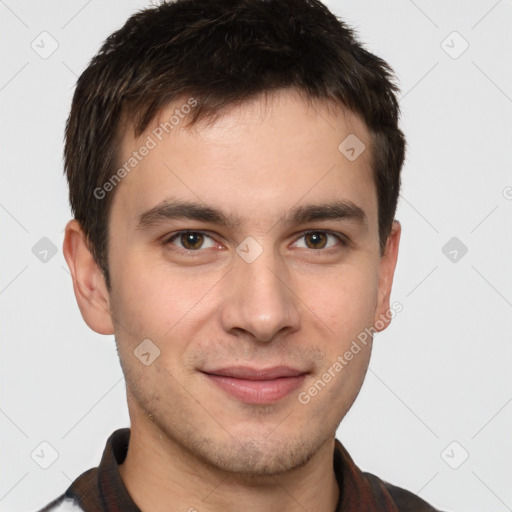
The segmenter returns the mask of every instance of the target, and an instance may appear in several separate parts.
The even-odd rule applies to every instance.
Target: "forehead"
[[[118,157],[120,167],[128,162],[135,164],[117,186],[111,212],[119,210],[134,225],[141,214],[170,197],[204,203],[253,222],[269,220],[301,204],[349,200],[361,208],[370,220],[376,213],[376,197],[371,168],[370,135],[361,118],[347,109],[333,107],[320,100],[307,101],[295,91],[279,91],[226,109],[214,120],[204,119],[189,127],[186,122],[195,102],[185,98],[168,106],[156,117],[141,136],[136,138],[129,131],[124,135]]]

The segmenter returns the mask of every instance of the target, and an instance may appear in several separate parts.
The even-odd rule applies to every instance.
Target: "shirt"
[[[99,466],[86,471],[76,478],[64,493],[38,512],[70,512],[74,511],[99,512],[142,512],[130,496],[121,478],[118,467],[124,460],[127,453],[130,435],[129,427],[115,430],[108,439]],[[340,492],[335,512],[440,512],[419,497],[408,491],[393,485],[367,472],[363,472],[357,467],[348,453],[339,440],[335,439],[333,465]]]

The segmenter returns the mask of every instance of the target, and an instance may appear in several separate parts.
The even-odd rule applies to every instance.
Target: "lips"
[[[263,404],[277,402],[288,395],[302,384],[308,372],[306,371],[286,366],[279,366],[268,368],[253,368],[245,366],[239,366],[201,371],[209,380],[233,398],[246,403],[255,404]]]

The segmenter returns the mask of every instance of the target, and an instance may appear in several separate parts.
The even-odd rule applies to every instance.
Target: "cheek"
[[[303,299],[307,307],[304,312],[313,311],[315,317],[329,328],[330,333],[335,339],[337,345],[342,344],[356,336],[362,330],[372,324],[375,310],[377,303],[378,277],[373,267],[363,265],[355,266],[348,265],[322,276],[303,276],[299,277],[301,292],[297,293]]]
[[[177,270],[166,261],[151,259],[142,253],[138,255],[126,256],[120,260],[121,264],[116,269],[115,276],[112,276],[112,283],[115,293],[113,303],[113,312],[124,328],[131,334],[146,337],[158,339],[165,339],[191,313],[196,313],[207,303],[204,299],[205,293],[214,286],[218,280],[218,276],[210,275],[195,275],[191,272]]]
[[[348,343],[343,346],[339,346],[327,356],[325,366],[320,369],[319,373],[312,378],[298,397],[299,402],[304,408],[304,412],[324,425],[329,424],[338,425],[346,414],[354,402],[361,388],[368,366],[371,350],[371,342],[365,343]]]

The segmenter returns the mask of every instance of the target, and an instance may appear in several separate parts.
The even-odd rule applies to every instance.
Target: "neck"
[[[125,461],[119,467],[121,477],[130,495],[140,509],[156,512],[167,512],[171,503],[174,510],[205,512],[221,511],[228,512],[243,510],[250,512],[266,512],[270,510],[279,510],[284,512],[301,510],[316,511],[335,511],[339,495],[339,489],[333,467],[334,437],[327,440],[305,465],[280,475],[251,476],[229,473],[211,466],[165,436],[156,428],[150,433],[142,431],[132,424],[128,451]]]

